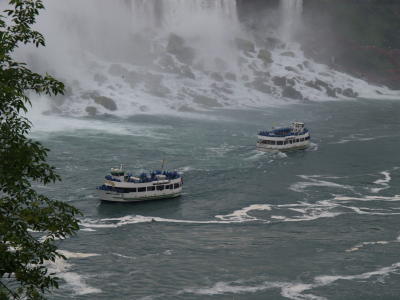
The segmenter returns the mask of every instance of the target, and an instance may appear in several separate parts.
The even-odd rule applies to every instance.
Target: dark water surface
[[[55,299],[337,299],[400,299],[400,150],[400,103],[393,101],[361,101],[316,103],[253,111],[221,111],[208,114],[197,119],[160,116],[135,116],[125,120],[109,118],[100,120],[105,130],[81,129],[46,133],[34,132],[35,136],[51,149],[50,162],[57,167],[63,182],[42,189],[46,194],[74,205],[83,211],[81,230],[76,236],[60,242],[59,246],[70,259],[66,262],[59,261],[52,267],[65,282],[50,298]],[[95,187],[101,184],[109,168],[123,163],[128,170],[137,171],[159,167],[164,156],[170,169],[176,168],[184,173],[184,195],[177,199],[134,204],[101,203],[96,196]],[[290,123],[295,120],[304,121],[311,132],[313,144],[308,150],[288,153],[263,153],[254,151],[257,130]]]

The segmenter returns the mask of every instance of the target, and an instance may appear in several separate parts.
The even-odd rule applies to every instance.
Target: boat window
[[[125,190],[128,192],[135,192],[138,190],[135,188],[129,188]]]
[[[293,140],[288,141],[290,142],[291,145],[293,142]]]
[[[299,142],[299,139],[296,139],[296,143]]]
[[[306,139],[303,138],[301,138],[300,141],[302,142]]]
[[[138,192],[145,192],[146,191],[146,187],[140,187],[139,189],[138,187]]]
[[[165,188],[166,189],[170,189],[170,185],[166,185]]]
[[[147,191],[154,191],[155,189],[155,187],[153,186],[148,186],[147,189]]]
[[[285,146],[287,143],[288,145],[288,141],[284,141]]]
[[[158,185],[157,188],[157,190],[161,191],[164,190],[164,185]]]
[[[277,145],[283,145],[283,141],[277,141]]]
[[[180,187],[180,184],[179,183],[175,183],[174,185],[174,189],[176,189]]]

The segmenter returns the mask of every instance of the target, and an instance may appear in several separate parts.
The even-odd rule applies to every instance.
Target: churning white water
[[[319,100],[332,99],[327,93],[326,85],[332,90],[351,89],[365,97],[378,96],[377,89],[382,97],[389,98],[387,89],[371,86],[364,81],[333,70],[326,66],[317,64],[305,56],[299,45],[294,42],[294,37],[302,17],[302,0],[281,0],[280,10],[282,15],[278,31],[274,36],[280,39],[275,46],[267,43],[270,32],[256,38],[252,31],[241,26],[235,0],[88,0],[51,1],[45,0],[46,10],[42,11],[35,26],[46,38],[46,47],[38,49],[32,47],[19,50],[17,56],[38,72],[48,72],[63,81],[67,87],[66,96],[50,100],[41,98],[46,104],[40,106],[50,114],[73,116],[92,116],[106,114],[125,116],[141,113],[180,113],[195,112],[224,107],[242,108],[284,104],[281,98],[289,99],[293,102],[300,100]],[[313,87],[311,83],[318,79],[322,80],[326,86]],[[293,94],[293,90],[284,92],[288,84],[298,92]]]

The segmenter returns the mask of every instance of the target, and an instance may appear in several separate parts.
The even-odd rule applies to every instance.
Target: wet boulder
[[[138,73],[134,71],[130,71],[125,75],[124,79],[126,83],[127,82],[133,89],[137,84],[138,83],[143,81],[143,77]]]
[[[88,114],[90,116],[95,116],[97,113],[97,108],[92,106],[89,106],[85,108],[85,110]]]
[[[277,86],[284,87],[287,85],[287,78],[283,76],[281,78],[280,76],[276,76],[272,78],[273,83]]]
[[[162,75],[147,73],[144,80],[145,80],[145,87],[147,92],[153,95],[160,97],[164,97],[171,92],[169,89],[163,85],[162,80],[163,79]]]
[[[174,54],[177,59],[183,63],[189,64],[193,64],[192,63],[195,57],[195,50],[192,48],[185,45],[185,42],[183,38],[177,35],[172,33],[169,37],[168,41],[167,50],[168,53]]]
[[[113,111],[117,110],[117,106],[115,102],[111,98],[103,96],[94,96],[91,98],[95,101],[94,102],[102,106],[108,110]]]
[[[337,98],[335,97],[337,97],[335,89],[329,86],[326,88],[326,92],[329,97]]]
[[[295,53],[291,51],[287,51],[283,52],[279,55],[284,56],[291,57],[295,57]]]
[[[236,38],[235,41],[236,45],[238,49],[244,52],[255,52],[255,47],[254,43],[248,40],[247,40],[240,38]]]
[[[329,84],[319,79],[316,79],[315,82],[316,85],[322,87],[326,88],[325,89],[329,87]]]
[[[95,74],[94,76],[94,80],[100,85],[101,85],[107,81],[107,77],[102,74]]]
[[[265,65],[268,65],[272,63],[273,62],[271,52],[265,49],[261,49],[258,54],[257,57],[262,60]]]
[[[192,79],[196,79],[196,78],[190,67],[186,65],[182,66],[179,70],[179,74],[184,77],[187,78]]]
[[[118,64],[112,64],[108,70],[108,73],[111,75],[118,77],[124,77],[128,72],[128,70],[120,65]]]
[[[222,75],[216,72],[212,72],[214,73],[211,73],[210,77],[214,80],[220,82],[222,82],[224,80]]]
[[[293,67],[291,66],[286,66],[285,69],[286,70],[290,72],[292,72],[298,74],[299,74],[299,71]]]
[[[179,68],[176,64],[174,59],[171,55],[167,54],[164,54],[158,61],[158,63],[162,70],[168,72],[175,73],[179,73]]]
[[[222,106],[217,100],[206,96],[200,95],[196,95],[194,96],[193,97],[193,101],[198,104],[204,107],[208,107],[213,108],[218,107],[222,107]]]
[[[274,37],[268,37],[265,41],[265,45],[268,49],[272,49],[276,48],[282,44],[280,40]]]
[[[304,98],[302,94],[298,91],[292,87],[288,86],[282,90],[282,97],[287,98],[298,100],[303,100]]]
[[[251,88],[252,87],[257,90],[263,93],[270,94],[272,93],[272,88],[268,85],[266,83],[264,79],[262,78],[257,77],[251,84]]]
[[[237,79],[237,78],[235,74],[231,72],[227,72],[225,73],[225,77],[227,80],[236,81]]]
[[[305,85],[308,87],[313,88],[317,90],[321,90],[320,86],[318,85],[313,81],[309,81],[305,82]]]
[[[350,98],[354,98],[358,97],[358,93],[354,91],[354,90],[350,88],[347,88],[343,90],[343,95]]]

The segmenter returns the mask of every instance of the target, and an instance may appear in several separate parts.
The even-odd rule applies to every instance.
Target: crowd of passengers
[[[121,188],[104,185],[101,186],[96,189],[107,191],[110,191],[120,193],[142,192],[158,191],[169,190],[177,189],[181,187],[181,183],[176,183],[174,184],[160,185],[135,188]]]
[[[174,171],[173,172],[167,171],[154,171],[149,174],[145,173],[140,174],[138,178],[139,178],[139,180],[131,178],[133,176],[132,173],[127,173],[124,177],[124,181],[126,182],[139,183],[143,183],[156,181],[158,180],[156,176],[159,175],[165,175],[167,180],[171,180],[180,178],[181,176],[178,172]],[[121,182],[121,180],[113,177],[114,176],[108,175],[104,177],[107,180],[119,182]]]
[[[259,132],[259,135],[264,136],[294,136],[301,135],[309,131],[305,127],[304,130],[301,132],[292,132],[292,129],[290,128],[285,128],[283,129],[276,130],[270,131],[263,131]]]

